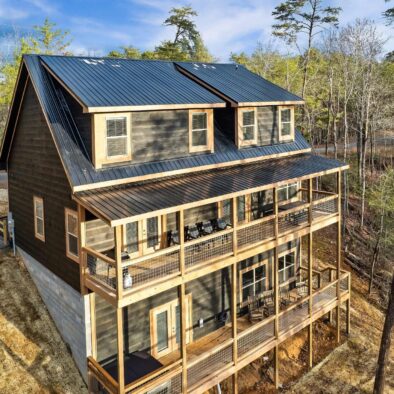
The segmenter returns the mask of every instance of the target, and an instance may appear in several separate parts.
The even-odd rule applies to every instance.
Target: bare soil
[[[0,255],[0,393],[4,394],[25,393],[59,393],[82,394],[87,393],[85,384],[73,360],[60,336],[31,279],[28,272],[19,258],[14,258],[9,251],[2,249]]]

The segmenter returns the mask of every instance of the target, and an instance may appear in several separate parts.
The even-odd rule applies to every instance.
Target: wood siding
[[[133,163],[146,162],[181,157],[189,155],[188,111],[182,110],[175,110],[171,111],[156,111],[136,112],[132,113],[131,121],[132,125],[131,130],[132,149]]]
[[[268,145],[275,144],[279,142],[278,114],[278,107],[274,106],[270,106],[266,107],[257,107],[257,145]]]
[[[71,190],[52,138],[31,82],[30,81],[25,94],[8,164],[9,206],[15,220],[16,243],[23,249],[42,264],[74,288],[80,292],[79,265],[66,257],[64,208],[77,209],[75,202],[71,200]],[[45,226],[45,243],[34,236],[33,195],[43,198],[44,204]]]

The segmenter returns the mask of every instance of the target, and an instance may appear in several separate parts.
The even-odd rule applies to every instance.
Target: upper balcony
[[[317,229],[327,226],[339,220],[337,192],[312,188],[312,178],[300,182],[296,182],[281,187],[248,193],[202,205],[195,204],[190,208],[129,223],[113,229],[97,218],[90,221],[88,215],[83,227],[85,244],[82,248],[84,259],[84,285],[104,296],[112,303],[122,306],[179,285],[252,256],[257,253],[295,239]]]

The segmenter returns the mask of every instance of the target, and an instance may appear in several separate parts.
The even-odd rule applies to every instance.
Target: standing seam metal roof
[[[177,66],[186,71],[201,81],[207,84],[237,103],[271,102],[286,101],[303,101],[303,99],[297,96],[250,71],[241,65],[231,64],[210,64],[190,62],[176,62]]]

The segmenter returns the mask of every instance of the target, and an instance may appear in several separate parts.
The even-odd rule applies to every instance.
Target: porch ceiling
[[[187,176],[169,178],[159,181],[140,184],[134,183],[75,193],[74,198],[87,209],[98,215],[113,226],[122,224],[146,217],[174,212],[182,208],[186,209],[190,207],[241,195],[247,192],[281,185],[295,180],[299,180],[347,169],[347,165],[336,160],[310,154],[306,154],[293,157],[237,166],[202,172]]]

